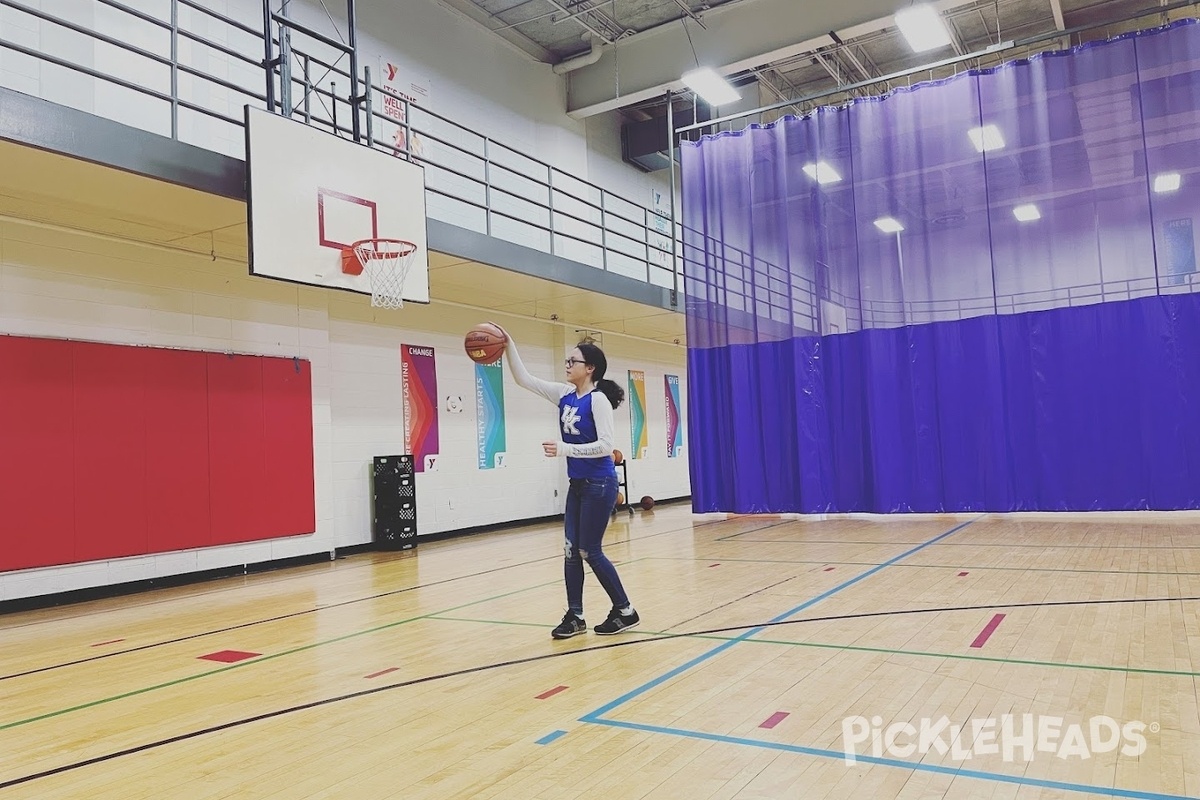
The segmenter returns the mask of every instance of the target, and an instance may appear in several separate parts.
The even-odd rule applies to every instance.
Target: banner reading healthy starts
[[[504,401],[502,359],[492,364],[475,364],[475,373],[477,421],[477,467],[482,470],[505,467],[506,433],[504,415]]]

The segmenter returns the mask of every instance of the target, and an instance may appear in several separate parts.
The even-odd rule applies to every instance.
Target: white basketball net
[[[370,281],[372,293],[372,306],[389,309],[397,309],[403,306],[402,292],[405,280],[417,249],[415,244],[403,240],[387,239],[373,239],[355,242],[353,248]]]

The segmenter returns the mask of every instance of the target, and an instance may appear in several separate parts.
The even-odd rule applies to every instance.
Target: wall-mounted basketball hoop
[[[366,272],[370,281],[372,306],[390,309],[397,309],[403,307],[403,286],[418,246],[412,242],[396,239],[376,238],[357,241],[342,251],[342,271],[350,275],[359,275]]]

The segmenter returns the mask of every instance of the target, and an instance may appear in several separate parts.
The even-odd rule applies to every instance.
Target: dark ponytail
[[[620,406],[623,401],[625,394],[624,390],[616,383],[609,379],[601,379],[597,384],[597,388],[607,397],[614,409]]]
[[[597,346],[589,342],[581,342],[577,346],[584,358],[586,364],[594,367],[592,377],[597,389],[607,397],[614,409],[620,406],[625,396],[625,391],[615,382],[604,377],[607,369],[607,360],[603,351]]]

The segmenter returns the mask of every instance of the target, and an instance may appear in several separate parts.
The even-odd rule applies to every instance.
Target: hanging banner
[[[647,241],[650,246],[647,251],[650,263],[656,266],[667,269],[674,269],[671,260],[672,243],[670,238],[671,232],[671,220],[669,202],[662,189],[651,188],[651,197],[650,212],[647,216],[649,231],[647,235]]]
[[[402,386],[404,421],[404,452],[412,455],[416,472],[436,471],[439,448],[437,389],[434,351],[432,347],[401,344]]]
[[[1162,257],[1165,267],[1167,285],[1181,285],[1189,280],[1186,276],[1197,271],[1195,244],[1192,219],[1190,217],[1166,221],[1163,226],[1163,232],[1165,243],[1165,252]]]
[[[384,135],[376,138],[391,142],[394,156],[403,157],[410,151],[414,159],[428,158],[429,154],[427,144],[423,138],[414,131],[409,135],[403,123],[411,122],[411,110],[414,105],[428,107],[430,96],[430,87],[428,79],[408,73],[400,66],[380,57],[383,114],[397,123],[389,135],[385,129]]]
[[[681,452],[683,443],[680,409],[680,390],[679,377],[674,375],[665,375],[666,426],[667,430],[667,454],[669,458],[678,458]]]
[[[506,433],[504,414],[504,401],[502,360],[498,360],[492,364],[475,364],[476,405],[477,413],[477,468],[482,469],[505,468]]]
[[[631,422],[632,455],[633,459],[646,458],[648,454],[648,435],[646,421],[646,400],[645,375],[643,371],[628,370],[628,391]]]

